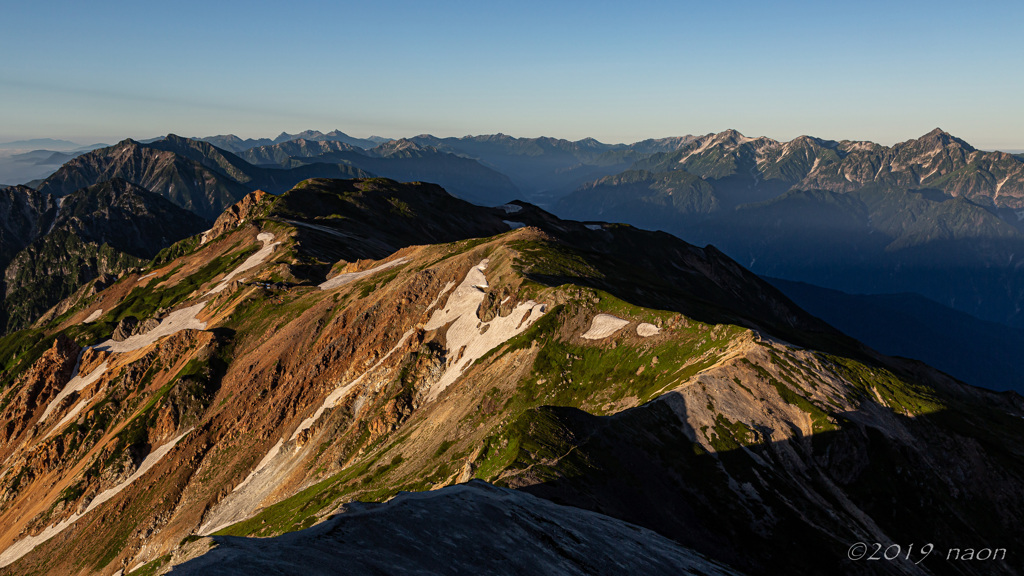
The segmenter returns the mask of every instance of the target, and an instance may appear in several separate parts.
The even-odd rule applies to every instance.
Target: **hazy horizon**
[[[804,134],[829,139],[869,140],[886,145],[916,137],[938,126],[982,149],[1024,149],[1024,117],[1018,110],[1017,96],[1024,92],[1024,78],[1012,72],[1024,53],[1017,25],[1024,15],[1021,3],[986,1],[967,10],[951,2],[821,4],[808,2],[640,3],[625,7],[611,3],[421,4],[402,0],[378,3],[303,2],[288,8],[229,0],[212,5],[189,0],[171,4],[41,2],[12,5],[7,11],[0,46],[9,57],[0,71],[0,141],[50,137],[87,143],[149,138],[168,132],[192,137],[234,133],[242,137],[272,137],[283,131],[340,129],[351,135],[397,137],[428,133],[440,136],[504,133],[520,137],[595,138],[607,144],[735,129],[745,134],[786,141]]]
[[[822,137],[815,134],[802,134],[788,138],[777,138],[767,134],[751,134],[735,128],[724,128],[707,133],[684,133],[641,138],[637,140],[613,142],[590,136],[579,138],[565,138],[556,134],[542,134],[534,135],[512,134],[506,131],[474,134],[446,134],[430,133],[429,135],[442,138],[455,137],[487,136],[501,134],[521,139],[540,138],[551,138],[575,141],[591,138],[608,145],[629,145],[645,140],[689,136],[700,136],[719,133],[729,130],[735,130],[747,137],[766,137],[782,142],[786,142],[800,136]],[[205,138],[215,136],[234,135],[244,139],[273,139],[283,133],[295,135],[308,130],[321,132],[325,134],[333,130],[337,130],[351,137],[364,139],[374,137],[393,139],[409,138],[429,133],[387,135],[381,134],[357,134],[341,128],[307,128],[300,130],[281,130],[271,133],[243,133],[233,132],[214,134],[176,134],[187,138]],[[138,141],[143,141],[161,138],[176,132],[168,132],[163,134],[142,136],[123,136],[105,139],[101,138],[72,140],[68,138],[54,137],[34,137],[0,141],[0,147],[19,141],[30,140],[63,140],[80,147],[102,144],[113,145],[128,138]],[[963,139],[969,144],[978,149],[988,151],[999,151],[1016,154],[1024,152],[1024,148],[988,148],[977,145],[969,140]],[[870,141],[887,146],[906,141],[916,139],[932,131],[931,130],[889,142],[874,140]],[[853,140],[849,138],[825,138],[829,140]],[[54,147],[53,150],[71,150],[70,146],[65,148]],[[945,131],[959,138],[959,134],[945,130]],[[944,129],[940,125],[933,128]],[[30,150],[26,147],[17,150]]]

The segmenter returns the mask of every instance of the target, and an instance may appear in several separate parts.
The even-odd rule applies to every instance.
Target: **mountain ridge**
[[[384,501],[401,491],[426,491],[475,478],[642,526],[749,575],[834,570],[887,574],[1013,572],[1021,567],[1014,556],[985,566],[906,562],[870,565],[844,560],[851,542],[913,539],[950,545],[956,535],[977,546],[1003,547],[1024,515],[1024,400],[963,384],[920,363],[882,356],[829,327],[713,247],[697,248],[667,234],[622,225],[569,222],[521,201],[492,209],[468,204],[431,185],[371,180],[309,180],[280,196],[253,193],[221,220],[216,235],[183,239],[149,263],[34,329],[0,338],[3,389],[0,399],[0,562],[4,573],[118,572],[147,563],[163,573],[198,536],[272,536],[317,525],[352,500]],[[135,333],[129,316],[152,327]]]

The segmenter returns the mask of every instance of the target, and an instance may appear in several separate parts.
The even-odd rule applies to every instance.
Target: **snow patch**
[[[595,231],[602,230],[603,226],[600,224],[586,224],[585,227],[590,230]]]
[[[999,183],[998,181],[995,192],[997,198],[1000,193],[1001,189],[1011,177],[1011,174],[1007,174]]]
[[[100,308],[91,313],[84,321],[84,323],[89,323],[93,322],[97,320],[101,317],[104,309]]]
[[[648,323],[640,323],[636,328],[637,334],[642,337],[649,337],[654,336],[660,333],[660,329],[655,325]]]
[[[231,272],[215,287],[209,291],[206,295],[216,294],[226,289],[231,281],[236,277],[243,272],[261,264],[270,256],[274,249],[281,242],[272,242],[275,236],[271,233],[266,232],[262,232],[257,235],[257,239],[263,243],[263,247]]]
[[[196,316],[206,306],[206,300],[190,307],[178,310],[167,315],[157,327],[143,334],[134,335],[120,342],[115,341],[111,339],[94,346],[95,349],[115,353],[122,353],[140,349],[152,344],[162,337],[171,335],[177,332],[188,329],[202,330],[206,329],[206,322],[200,321]]]
[[[47,230],[46,235],[50,234],[53,230],[59,218],[62,208],[63,203],[66,197],[61,197],[57,199],[57,211],[54,216],[54,218]]]
[[[408,262],[408,258],[403,257],[383,264],[361,272],[353,272],[340,274],[318,285],[320,290],[327,290],[339,287],[386,269]]]
[[[510,229],[514,230],[520,228],[525,227],[525,224],[521,222],[503,220],[504,223],[510,227]]]
[[[593,319],[590,329],[582,335],[582,338],[592,340],[599,340],[611,336],[627,325],[629,321],[607,314],[598,314]]]
[[[476,313],[485,296],[484,290],[489,286],[484,273],[489,259],[485,259],[471,269],[461,284],[457,287],[449,298],[444,309],[435,311],[425,326],[425,330],[436,330],[447,325],[446,339],[447,361],[444,374],[427,392],[428,401],[435,400],[439,394],[461,376],[467,367],[492,349],[524,331],[545,312],[545,305],[530,300],[517,305],[507,317],[497,316],[489,322],[481,322]]]
[[[513,214],[521,211],[522,207],[518,205],[512,204],[506,204],[498,207],[502,209],[508,214]]]

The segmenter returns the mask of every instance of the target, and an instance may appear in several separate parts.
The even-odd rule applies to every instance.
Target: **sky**
[[[521,137],[595,138],[608,143],[736,129],[747,135],[788,140],[799,135],[893,143],[916,137],[938,126],[983,149],[1024,149],[1023,3],[917,1],[781,2],[529,2],[296,1],[54,2],[5,2],[0,30],[0,142],[37,137],[63,138],[85,144],[164,135],[203,136],[231,133],[244,137],[272,137],[283,131],[339,129],[351,135],[398,137],[427,133],[446,137],[501,132]]]

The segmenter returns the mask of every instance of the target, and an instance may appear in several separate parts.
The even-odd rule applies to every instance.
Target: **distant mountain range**
[[[473,136],[458,138],[440,138],[429,135],[422,135],[409,138],[414,142],[475,159],[508,175],[530,201],[545,205],[590,180],[619,172],[649,154],[673,150],[692,140],[690,136],[643,141],[632,145],[617,144],[613,145],[605,144],[591,138],[575,141],[543,137],[539,138],[516,138],[499,133],[495,135]]]
[[[28,152],[20,148],[0,148],[0,182],[15,184],[30,184],[35,180],[40,180],[50,175],[66,162],[76,156],[97,148],[106,147],[106,144],[96,144],[89,146],[81,147],[76,144],[74,149],[68,150],[41,149],[29,148]]]
[[[387,141],[389,139],[373,136],[364,139],[352,137],[338,130],[331,131],[326,134],[315,130],[308,130],[295,134],[290,134],[283,132],[275,138],[271,139],[264,138],[256,139],[242,139],[234,135],[223,135],[195,138],[211,143],[220,148],[236,153],[240,153],[255,147],[268,146],[294,140],[321,141],[326,142],[340,142],[356,147],[368,149]]]
[[[79,144],[66,140],[47,138],[37,138],[35,139],[20,140],[0,143],[0,149],[37,149],[60,150],[70,150],[80,148]]]
[[[380,176],[402,181],[425,181],[439,184],[454,195],[482,205],[494,205],[520,198],[521,193],[507,176],[472,159],[445,152],[431,146],[420,145],[411,140],[392,140],[366,150],[340,141],[296,139],[273,145],[250,148],[240,156],[252,164],[291,168],[298,168],[315,164],[342,163]]]
[[[853,292],[876,293],[914,292],[981,318],[1023,327],[1024,275],[1020,257],[1024,252],[1024,160],[1011,154],[981,151],[938,129],[916,139],[888,147],[866,142],[836,142],[804,137],[784,143],[765,138],[748,138],[733,130],[697,138],[674,152],[655,154],[630,166],[629,170],[591,182],[559,200],[554,209],[560,215],[584,220],[613,218],[648,228],[665,230],[697,243],[712,243],[759,273]]]
[[[126,140],[112,147],[99,149],[75,158],[64,165],[38,186],[38,191],[58,196],[64,196],[84,187],[113,178],[120,178],[168,198],[179,206],[211,220],[251,190],[262,189],[274,193],[278,193],[309,177],[362,177],[370,174],[347,165],[313,165],[287,170],[270,169],[251,165],[235,155],[205,142],[170,135],[164,139],[147,144]]]

